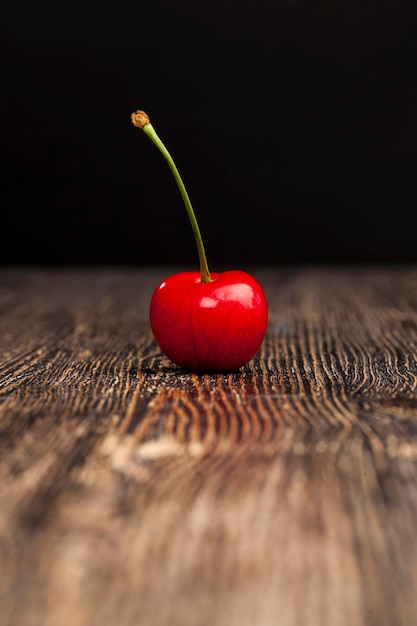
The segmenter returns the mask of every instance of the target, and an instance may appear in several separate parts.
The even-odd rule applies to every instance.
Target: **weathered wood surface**
[[[181,372],[160,354],[150,334],[146,310],[152,290],[166,272],[159,270],[37,270],[3,268],[0,275],[0,626],[415,626],[417,615],[417,268],[297,268],[261,270],[254,272],[265,288],[270,308],[270,323],[265,343],[256,358],[238,374],[196,375]]]

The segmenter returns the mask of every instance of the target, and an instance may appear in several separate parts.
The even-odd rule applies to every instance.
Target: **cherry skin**
[[[202,282],[200,272],[184,272],[172,275],[162,281],[154,291],[150,306],[150,322],[153,334],[160,348],[169,359],[183,369],[195,371],[233,371],[244,365],[256,354],[262,343],[266,332],[268,320],[268,312],[265,294],[256,279],[246,272],[237,269],[220,273],[212,272],[210,281]]]

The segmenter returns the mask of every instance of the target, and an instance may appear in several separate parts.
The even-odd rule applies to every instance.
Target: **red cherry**
[[[230,371],[241,367],[253,357],[261,346],[267,327],[268,315],[266,299],[260,284],[248,273],[236,270],[219,273],[211,273],[211,282],[202,282],[200,272],[187,272],[175,274],[162,281],[153,294],[150,307],[150,323],[155,338],[160,348],[170,360],[182,368],[197,371]]]
[[[257,352],[265,336],[268,318],[266,299],[259,283],[247,273],[237,270],[210,274],[199,228],[190,200],[180,175],[170,154],[160,139],[144,111],[135,111],[131,116],[133,124],[144,131],[157,147],[168,163],[179,189],[187,211],[195,238],[200,262],[200,272],[186,272],[173,275],[165,279],[157,288],[152,296],[150,310],[150,322],[155,339],[166,356],[182,368],[193,370],[218,371],[235,370],[247,363]]]

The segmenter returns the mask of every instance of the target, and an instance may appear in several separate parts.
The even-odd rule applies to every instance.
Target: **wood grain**
[[[375,626],[414,626],[417,622],[417,269],[413,267],[262,268],[254,272],[264,287],[271,310],[267,338],[255,359],[238,373],[198,375],[181,371],[163,357],[151,337],[147,314],[152,289],[171,268],[118,270],[110,268],[56,269],[2,268],[0,281],[0,626]]]

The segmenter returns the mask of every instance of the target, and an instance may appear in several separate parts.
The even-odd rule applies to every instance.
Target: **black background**
[[[131,125],[130,113],[144,108],[181,170],[200,223],[211,269],[270,263],[363,263],[408,262],[417,260],[414,220],[417,192],[417,46],[415,1],[225,0],[202,3],[191,0],[106,3],[88,0],[62,4],[11,3],[3,15],[1,30],[2,86],[1,99],[2,243],[0,255],[1,263],[70,264],[197,264],[197,257],[192,232],[175,183],[164,160],[146,136]]]

